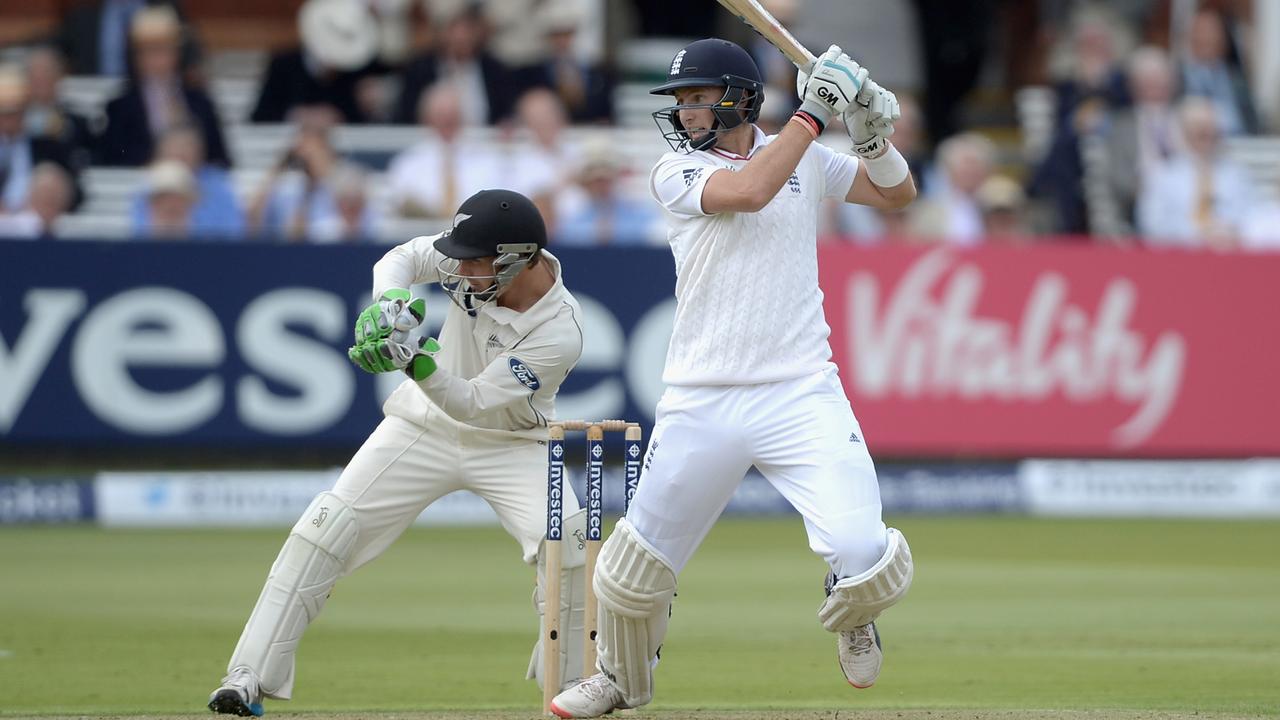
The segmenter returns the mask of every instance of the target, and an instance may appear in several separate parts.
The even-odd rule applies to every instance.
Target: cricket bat
[[[799,68],[806,69],[814,64],[816,57],[802,45],[756,0],[718,0],[719,3],[763,37],[780,51]]]

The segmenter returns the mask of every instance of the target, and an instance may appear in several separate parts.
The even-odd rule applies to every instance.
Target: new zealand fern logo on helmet
[[[514,377],[523,385],[531,390],[536,391],[540,388],[540,381],[532,369],[517,357],[513,356],[509,358],[509,367]]]

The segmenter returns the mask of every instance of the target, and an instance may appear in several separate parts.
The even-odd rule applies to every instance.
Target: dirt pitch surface
[[[704,709],[662,710],[620,713],[608,716],[620,720],[1241,720],[1276,716],[1205,712],[1184,712],[1113,710],[1074,711],[1068,710],[993,710],[971,709],[960,710],[940,709],[904,710],[764,710],[743,711]],[[534,713],[514,711],[480,711],[469,710],[418,712],[268,713],[269,720],[538,720],[542,717]],[[37,717],[41,720],[96,720],[109,717],[138,717],[150,720],[212,720],[224,717],[207,713],[177,715],[13,716],[0,713],[0,718]]]

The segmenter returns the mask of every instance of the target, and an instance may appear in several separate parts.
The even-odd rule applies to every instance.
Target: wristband
[[[815,137],[821,134],[825,129],[825,123],[820,120],[815,114],[802,109],[796,111],[793,117],[811,123],[816,133]]]
[[[868,177],[874,185],[884,188],[894,187],[902,183],[909,175],[910,171],[906,160],[896,148],[890,143],[886,143],[887,149],[884,153],[873,159],[862,157],[861,159],[867,169]]]
[[[789,119],[795,122],[810,134],[811,138],[816,140],[819,134],[816,125],[807,114],[803,116],[798,112]]]

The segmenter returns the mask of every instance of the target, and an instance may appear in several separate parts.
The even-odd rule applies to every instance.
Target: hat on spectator
[[[1025,195],[1021,187],[1016,181],[1001,175],[993,175],[983,182],[976,194],[976,198],[979,205],[984,212],[1008,211],[1017,211],[1023,207],[1025,200]]]
[[[366,5],[358,0],[308,0],[299,13],[299,28],[304,48],[323,65],[336,70],[353,70],[361,68],[372,60],[378,48],[379,33],[376,21]]]
[[[550,0],[537,11],[536,18],[543,32],[552,33],[573,31],[578,29],[583,18],[583,14],[577,3],[570,0]]]
[[[153,164],[147,171],[147,194],[151,196],[163,194],[177,194],[193,197],[197,194],[194,176],[186,165],[176,160],[162,160]]]
[[[590,142],[583,149],[581,159],[578,164],[578,181],[583,182],[591,182],[595,180],[615,178],[621,174],[625,168],[621,160],[618,156],[616,147],[604,142]]]
[[[135,42],[158,41],[176,42],[181,38],[182,28],[181,20],[174,9],[168,6],[145,7],[134,14],[130,23],[130,35]]]
[[[17,67],[7,66],[0,66],[0,112],[14,112],[22,109],[26,104],[28,97],[28,85],[24,74]]]

